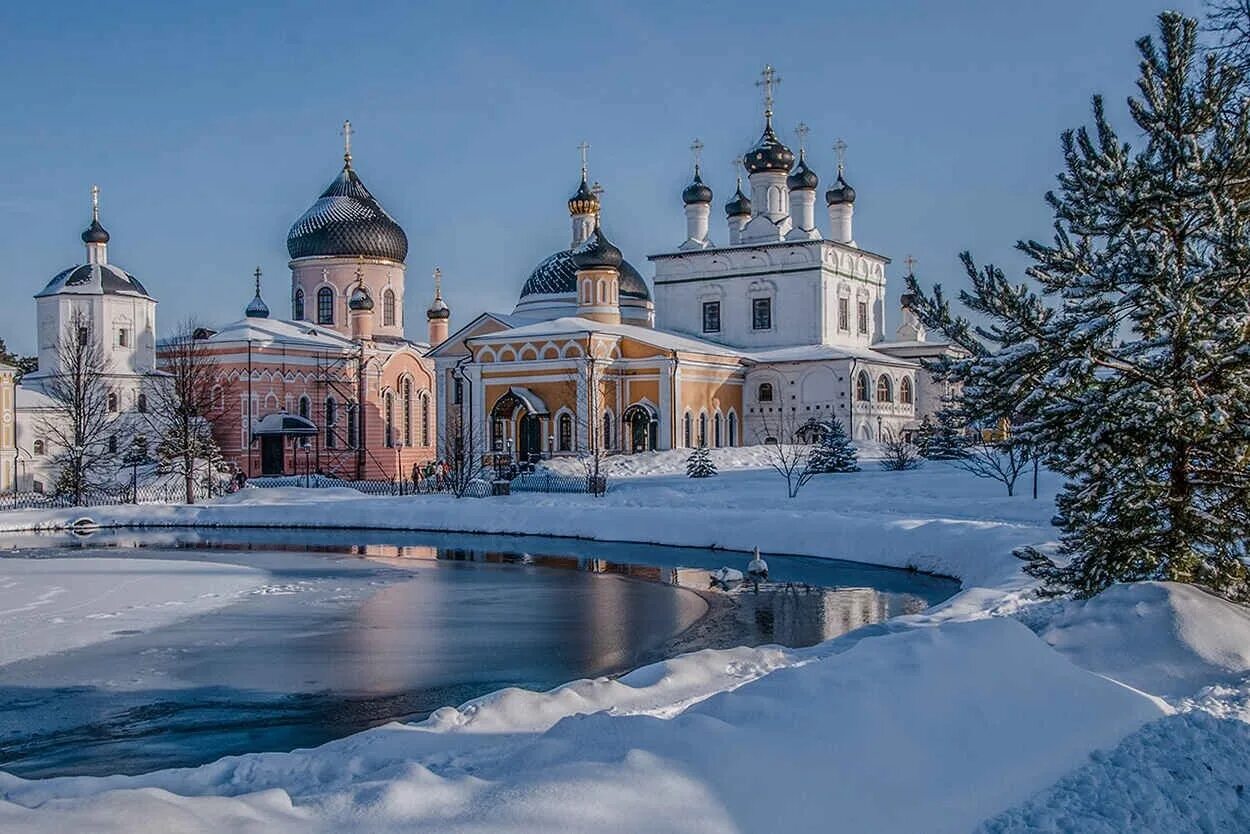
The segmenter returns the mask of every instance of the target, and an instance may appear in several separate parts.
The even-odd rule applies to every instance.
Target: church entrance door
[[[284,437],[280,435],[265,435],[261,438],[261,463],[262,475],[279,475],[284,474]]]
[[[540,419],[537,415],[526,413],[519,421],[517,445],[519,460],[526,461],[538,457],[541,453],[541,430]]]
[[[627,408],[623,416],[624,422],[629,426],[630,434],[630,445],[629,450],[633,453],[649,451],[655,448],[658,423],[654,414],[645,406],[638,403]]]

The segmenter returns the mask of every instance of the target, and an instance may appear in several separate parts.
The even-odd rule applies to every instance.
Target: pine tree
[[[967,442],[958,423],[958,417],[953,409],[947,408],[938,412],[938,421],[936,426],[929,422],[930,435],[917,444],[922,456],[932,460],[955,460],[964,457],[967,451]],[[924,428],[923,422],[921,429],[923,434]],[[927,414],[925,420],[929,419]]]
[[[687,476],[691,478],[704,478],[714,476],[718,474],[717,468],[711,458],[709,449],[705,446],[701,446],[694,449],[687,460]]]
[[[952,316],[939,288],[924,298],[922,316],[968,350],[970,358],[949,360],[936,370],[963,386],[961,409],[974,426],[1009,418],[1015,433],[1069,479],[1058,500],[1065,564],[1060,566],[1034,552],[1026,570],[1054,587],[1090,597],[1116,582],[1156,579],[1198,583],[1234,599],[1250,599],[1246,558],[1250,527],[1250,293],[1250,107],[1239,92],[1242,75],[1219,54],[1199,52],[1196,22],[1170,12],[1160,15],[1160,37],[1140,39],[1139,95],[1128,102],[1140,148],[1122,142],[1108,121],[1100,97],[1093,100],[1094,128],[1065,132],[1062,141],[1065,163],[1057,191],[1046,196],[1056,218],[1053,243],[1021,242],[1017,247],[1034,262],[1027,272],[1041,290],[1011,283],[994,266],[978,269],[968,254],[963,255],[973,287],[960,300],[989,324],[978,328]]]
[[[851,442],[841,422],[835,418],[824,425],[820,441],[810,452],[808,466],[812,471],[820,473],[859,472],[857,461],[857,450]]]

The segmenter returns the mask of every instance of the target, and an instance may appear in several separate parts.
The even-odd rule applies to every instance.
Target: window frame
[[[334,318],[335,296],[334,290],[330,287],[326,286],[318,289],[316,298],[317,306],[317,324],[322,325],[333,325],[335,322]]]
[[[721,311],[721,302],[717,300],[702,302],[702,319],[701,321],[703,333],[720,333],[722,328]],[[714,327],[709,327],[709,318],[713,319]]]
[[[751,302],[751,324],[753,332],[765,332],[773,330],[773,312],[771,295],[761,297],[752,297]],[[767,320],[765,325],[760,327],[761,319]]]

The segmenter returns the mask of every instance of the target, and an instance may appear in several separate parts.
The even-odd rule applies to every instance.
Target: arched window
[[[877,384],[876,395],[878,402],[893,402],[893,389],[891,380],[887,375],[883,374],[879,378]]]
[[[401,394],[402,421],[403,429],[402,442],[404,446],[412,446],[413,436],[412,428],[413,408],[413,400],[411,379],[405,378],[402,383]]]
[[[358,435],[358,413],[359,411],[357,403],[353,401],[349,401],[347,405],[347,446],[350,448],[357,448],[359,440]]]
[[[299,400],[298,405],[298,412],[299,416],[309,420],[310,417],[310,410],[311,406],[309,397],[306,395],[302,395]]]
[[[116,393],[110,392],[107,396],[107,410],[111,413],[116,413],[118,410],[118,398]]]
[[[910,405],[913,404],[913,389],[910,377],[903,377],[900,383],[899,390],[899,403]]]
[[[728,417],[728,445],[731,447],[736,447],[737,443],[737,417],[735,413],[731,412]]]
[[[421,439],[422,445],[427,447],[431,445],[430,407],[430,399],[428,394],[423,392],[420,399],[421,407]]]
[[[559,450],[565,452],[572,451],[573,444],[572,435],[572,419],[570,415],[566,413],[561,415],[558,422],[559,432],[558,445],[559,443]]]
[[[387,392],[384,397],[385,425],[385,445],[388,449],[394,446],[394,397],[391,392]]]
[[[701,413],[699,416],[698,439],[698,445],[704,448],[707,444],[707,417],[706,413]]]
[[[33,444],[33,455],[37,456],[41,456],[45,454],[45,441],[41,439],[36,439]]]
[[[145,393],[139,393],[137,397],[136,406],[138,413],[147,413],[147,398]]]
[[[692,445],[692,418],[690,413],[686,412],[683,417],[683,446],[689,449]]]
[[[714,415],[714,446],[718,448],[722,446],[723,439],[722,428],[722,416],[719,412]]]
[[[612,417],[610,412],[605,412],[603,416],[603,427],[601,441],[602,450],[610,450],[612,447]]]
[[[861,371],[856,380],[856,400],[864,402],[870,401],[870,379],[867,372]]]
[[[394,292],[388,288],[383,295],[383,326],[394,326],[396,323],[396,300]]]
[[[296,289],[294,294],[293,305],[293,318],[296,320],[303,320],[305,317],[305,310],[304,293],[302,289]]]
[[[325,447],[328,449],[336,448],[336,440],[335,431],[337,420],[337,403],[333,397],[328,397],[325,402]]]
[[[774,395],[772,383],[761,383],[758,388],[758,394],[757,398],[759,402],[772,402]]]
[[[334,294],[332,289],[328,287],[323,287],[317,291],[317,324],[334,324]]]

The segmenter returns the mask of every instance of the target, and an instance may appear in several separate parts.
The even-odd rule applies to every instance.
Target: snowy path
[[[102,558],[0,559],[0,664],[89,645],[123,634],[146,632],[230,604],[241,595],[262,585],[267,574],[260,570],[227,564],[165,560]]]

